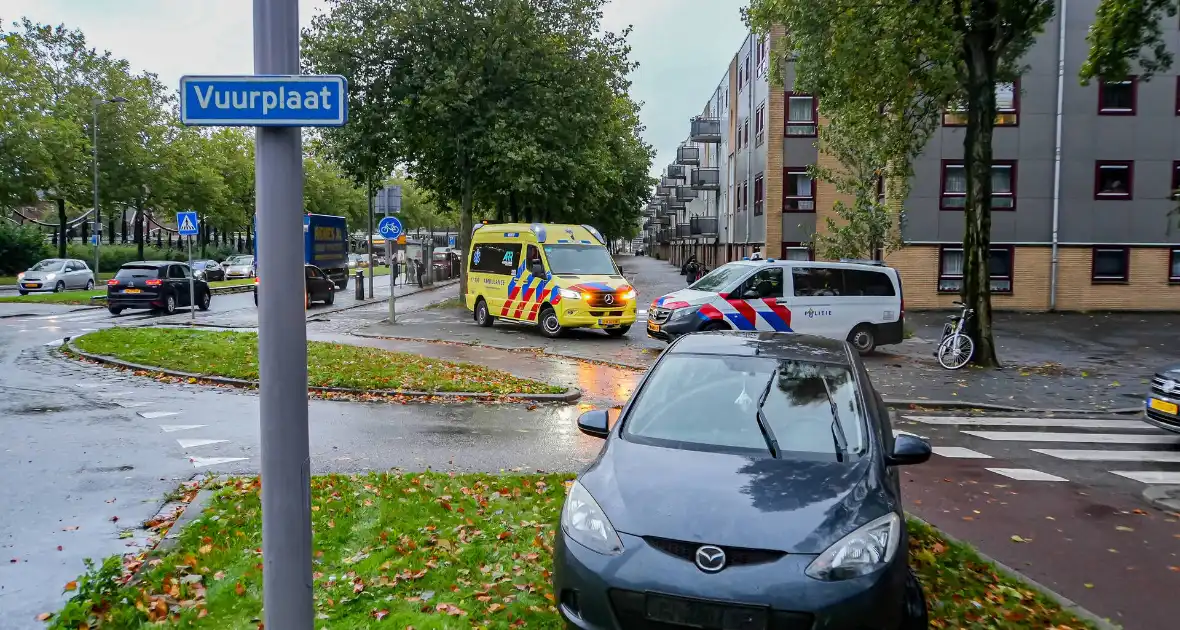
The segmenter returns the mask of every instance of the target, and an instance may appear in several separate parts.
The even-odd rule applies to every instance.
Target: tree
[[[752,25],[766,34],[776,25],[786,26],[780,54],[792,56],[796,64],[796,89],[814,93],[827,114],[851,113],[852,129],[862,129],[866,112],[872,112],[904,128],[907,124],[915,131],[908,140],[890,133],[886,178],[890,184],[909,178],[908,164],[925,143],[941,108],[960,102],[967,112],[964,154],[966,177],[963,301],[976,310],[967,330],[976,342],[975,363],[987,366],[999,365],[993,336],[988,259],[990,251],[992,138],[996,114],[995,90],[998,82],[1010,81],[1020,73],[1019,61],[1054,11],[1050,0],[982,0],[968,3],[933,0],[880,0],[869,5],[859,0],[821,0],[804,3],[797,0],[752,0],[748,15]],[[896,99],[882,102],[880,88]],[[854,142],[858,132],[852,131],[846,138]]]

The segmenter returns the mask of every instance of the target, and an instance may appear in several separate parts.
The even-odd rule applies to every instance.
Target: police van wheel
[[[723,322],[718,321],[714,321],[706,324],[699,330],[706,332],[711,331],[723,331],[728,330],[731,328]]]
[[[489,327],[493,325],[495,318],[490,315],[486,302],[483,298],[479,298],[475,306],[474,313],[475,322],[482,327]]]
[[[849,335],[848,340],[861,356],[871,354],[874,350],[876,344],[874,330],[872,326],[867,324],[859,324]]]
[[[551,307],[546,306],[544,310],[542,311],[538,322],[542,332],[548,337],[553,338],[561,337],[565,331],[561,325],[555,310]]]

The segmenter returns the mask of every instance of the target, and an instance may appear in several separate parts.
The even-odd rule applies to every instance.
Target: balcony
[[[667,166],[665,171],[666,179],[681,181],[685,181],[687,177],[687,170],[685,166],[681,164],[672,164]]]
[[[682,211],[686,210],[686,201],[674,198],[670,198],[667,203],[667,207],[670,212]]]
[[[721,190],[720,181],[720,172],[719,168],[698,168],[693,170],[690,179],[690,187],[696,190],[717,191]]]
[[[660,244],[667,244],[670,239],[670,230],[662,230],[657,234],[657,239]]]
[[[690,217],[690,231],[693,236],[716,236],[718,233],[718,219],[714,217]]]
[[[680,182],[676,179],[669,177],[665,177],[661,179],[658,185],[664,187],[668,187],[675,188]]]
[[[676,227],[676,236],[679,238],[687,238],[692,236],[691,232],[691,228],[690,224],[678,224]]]
[[[693,146],[682,146],[677,149],[676,160],[677,164],[682,165],[696,166],[700,164],[700,148]]]
[[[656,224],[662,226],[667,227],[671,227],[673,218],[671,215],[662,215],[656,219]]]
[[[691,125],[689,139],[691,142],[719,144],[722,140],[722,127],[720,119],[716,118],[711,118],[697,117],[690,120]]]
[[[690,201],[698,197],[698,191],[688,186],[676,186],[675,198],[680,201]]]
[[[660,197],[670,197],[674,194],[675,190],[675,186],[661,186],[656,186],[656,195]]]

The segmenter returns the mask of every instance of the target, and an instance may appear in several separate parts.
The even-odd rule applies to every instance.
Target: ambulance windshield
[[[607,249],[601,245],[563,244],[561,245],[545,245],[543,249],[549,265],[549,271],[554,274],[581,275],[617,275],[618,272]]]

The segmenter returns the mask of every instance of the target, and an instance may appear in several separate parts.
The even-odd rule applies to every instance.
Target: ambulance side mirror
[[[544,265],[538,262],[534,262],[531,267],[531,271],[532,275],[539,277],[544,277],[545,273]]]

